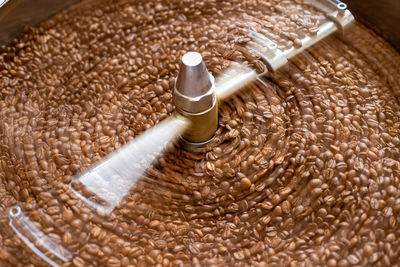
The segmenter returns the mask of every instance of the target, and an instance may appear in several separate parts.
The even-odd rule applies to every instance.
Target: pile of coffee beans
[[[65,262],[42,249],[43,253],[62,266],[277,266],[394,266],[400,264],[400,55],[381,39],[361,25],[355,25],[343,36],[336,33],[295,58],[278,72],[270,72],[219,106],[219,126],[216,136],[208,146],[195,153],[186,152],[176,143],[171,144],[167,152],[158,159],[110,216],[101,216],[70,192],[69,186],[74,176],[169,116],[174,110],[172,91],[182,55],[193,50],[201,53],[211,73],[216,76],[234,62],[242,62],[263,73],[264,65],[257,55],[246,49],[250,30],[263,34],[277,43],[280,50],[298,44],[303,36],[315,32],[326,20],[323,14],[297,0],[163,1],[149,0],[145,1],[123,0],[113,1],[85,0],[25,33],[10,46],[0,48],[0,266],[46,266],[43,257],[31,250],[9,226],[8,208],[17,204],[36,227],[71,253],[72,257]]]

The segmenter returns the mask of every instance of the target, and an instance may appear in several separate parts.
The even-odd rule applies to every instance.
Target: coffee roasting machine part
[[[208,71],[201,55],[196,52],[188,52],[182,57],[182,61],[179,73],[175,83],[174,94],[175,103],[177,112],[190,120],[191,124],[189,128],[183,133],[181,140],[183,145],[186,149],[191,150],[204,145],[212,139],[217,129],[218,123],[218,114],[217,99],[215,89],[215,79]]]
[[[152,161],[160,152],[156,149],[161,148],[189,126],[187,122],[190,116],[183,117],[176,114],[148,131],[140,137],[136,138],[123,148],[118,150],[103,161],[74,180],[80,182],[82,186],[108,205],[103,207],[75,191],[71,183],[70,188],[84,203],[98,210],[104,210],[106,214],[110,214]],[[183,96],[181,100],[176,101],[178,113],[185,115],[183,109],[191,111],[186,113],[208,122],[202,115],[202,111],[196,112],[203,108],[210,117],[215,118],[211,110],[217,115],[218,103],[241,88],[247,83],[257,78],[258,74],[255,71],[238,64],[239,75],[230,75],[223,82],[215,81],[204,66],[204,71],[200,72],[201,76],[190,83],[180,79],[183,83],[175,86]],[[297,48],[293,47],[283,51],[278,49],[276,44],[263,35],[249,30],[250,35],[267,53],[261,54],[264,60],[268,63],[271,70],[275,70],[287,63],[289,59],[336,31],[345,28],[353,19],[351,13],[346,9],[346,5],[338,1],[323,1],[317,2],[304,0],[309,4],[321,10],[325,9],[332,21],[321,26],[316,33],[301,40],[303,44]],[[60,266],[55,260],[67,263],[73,260],[72,253],[58,243],[51,239],[37,227],[35,223],[29,219],[27,212],[25,216],[21,206],[14,206],[9,209],[9,225],[13,230],[27,246],[51,266]],[[205,137],[201,138],[199,133],[190,128],[183,136],[188,136],[192,132],[205,142],[185,142],[193,148],[211,141]],[[0,10],[4,10],[5,5],[8,1],[9,4],[19,2],[19,0],[0,0]],[[185,101],[190,104],[194,103],[193,99],[198,100],[195,106],[185,105]],[[277,58],[270,57],[272,51],[276,51]],[[188,92],[183,86],[191,83],[193,87],[188,87]],[[182,109],[179,110],[178,101],[182,101]],[[109,173],[113,174],[114,181],[110,179]],[[210,135],[212,140],[211,130],[205,132]],[[189,65],[191,61],[192,56],[189,56]],[[207,110],[207,104],[212,108]],[[329,3],[325,6],[322,2]],[[75,0],[63,0],[66,2]],[[198,127],[204,127],[201,123]],[[188,66],[181,66],[186,69]],[[256,51],[260,51],[257,46]]]
[[[272,71],[274,71],[287,64],[289,60],[333,33],[337,32],[339,30],[342,34],[346,28],[352,24],[355,20],[353,15],[347,8],[346,4],[338,0],[326,0],[322,1],[310,0],[305,0],[305,4],[309,5],[326,14],[329,21],[321,25],[318,30],[303,38],[300,43],[285,50],[280,50],[277,44],[262,34],[249,30],[248,34],[253,40],[254,44],[248,45],[248,48],[258,53]]]
[[[217,129],[218,123],[218,118],[217,95],[215,91],[214,78],[208,71],[200,54],[196,52],[188,52],[183,57],[179,73],[175,85],[174,94],[176,110],[180,114],[190,120],[191,125],[182,136],[181,142],[186,150],[193,150],[206,144],[211,141]],[[325,23],[315,32],[301,40],[301,44],[282,51],[278,47],[275,43],[262,34],[249,30],[249,35],[256,45],[249,45],[248,48],[260,55],[272,71],[274,71],[287,64],[289,59],[299,54],[339,29],[342,33],[350,24],[354,22],[354,18],[350,11],[347,9],[347,5],[338,0],[316,1],[310,0],[306,0],[306,4],[310,5],[326,14],[331,21]]]
[[[184,149],[191,151],[195,150],[204,146],[212,140],[217,129],[218,125],[218,104],[241,89],[247,84],[253,81],[260,75],[264,75],[267,70],[260,74],[243,64],[235,63],[229,68],[222,73],[216,82],[214,77],[209,73],[201,55],[196,52],[188,52],[182,57],[182,61],[179,73],[175,83],[174,96],[176,111],[190,122],[190,125],[182,135],[180,141]]]

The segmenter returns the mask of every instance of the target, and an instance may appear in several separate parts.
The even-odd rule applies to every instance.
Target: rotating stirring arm
[[[322,1],[306,0],[305,3],[325,13],[331,21],[329,21],[321,25],[317,32],[301,39],[301,45],[297,47],[294,46],[282,51],[278,48],[277,44],[262,34],[249,30],[248,34],[252,39],[255,44],[248,45],[248,48],[260,55],[262,59],[266,62],[270,69],[274,71],[287,64],[289,60],[302,52],[338,30],[342,32],[350,25],[354,22],[354,17],[351,12],[347,9],[347,5],[338,0],[328,0]]]

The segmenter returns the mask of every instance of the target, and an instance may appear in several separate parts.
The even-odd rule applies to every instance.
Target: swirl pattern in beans
[[[219,105],[219,125],[215,138],[205,147],[196,152],[187,152],[176,142],[170,144],[166,152],[150,167],[142,178],[109,216],[100,217],[70,192],[68,186],[74,176],[171,115],[174,110],[172,91],[182,55],[191,50],[201,53],[210,72],[216,76],[234,62],[242,62],[262,73],[264,62],[245,46],[251,41],[248,30],[261,33],[277,43],[280,49],[296,46],[305,35],[312,34],[327,20],[324,15],[301,1],[190,1],[101,1],[85,0],[24,33],[11,46],[0,49],[0,226],[0,262],[6,266],[42,266],[46,263],[9,228],[9,217],[3,214],[12,206],[18,204],[31,222],[51,239],[71,252],[72,257],[65,262],[55,258],[54,263],[64,266],[204,266],[348,266],[353,265],[394,266],[399,264],[400,159],[400,55],[384,41],[362,25],[356,24],[345,33],[332,35],[291,60],[288,65],[276,72],[269,72]]]

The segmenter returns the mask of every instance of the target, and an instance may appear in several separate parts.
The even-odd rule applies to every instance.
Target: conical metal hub
[[[208,71],[201,55],[196,52],[187,52],[182,58],[180,69],[176,82],[175,89],[175,103],[177,108],[189,113],[196,113],[204,111],[212,107],[215,101],[214,84],[214,78]]]
[[[177,78],[176,89],[182,94],[189,97],[198,97],[203,95],[207,93],[211,88],[213,84],[210,75],[200,54],[196,52],[187,52],[182,58],[182,62],[180,68],[179,74]]]
[[[218,115],[216,94],[214,88],[214,77],[209,73],[203,60],[200,54],[196,52],[188,52],[182,57],[182,61],[179,73],[176,81],[174,93],[175,104],[177,112],[191,121],[191,125],[188,129],[182,136],[187,145],[185,146],[190,151],[194,147],[203,146],[213,138],[218,125]]]

